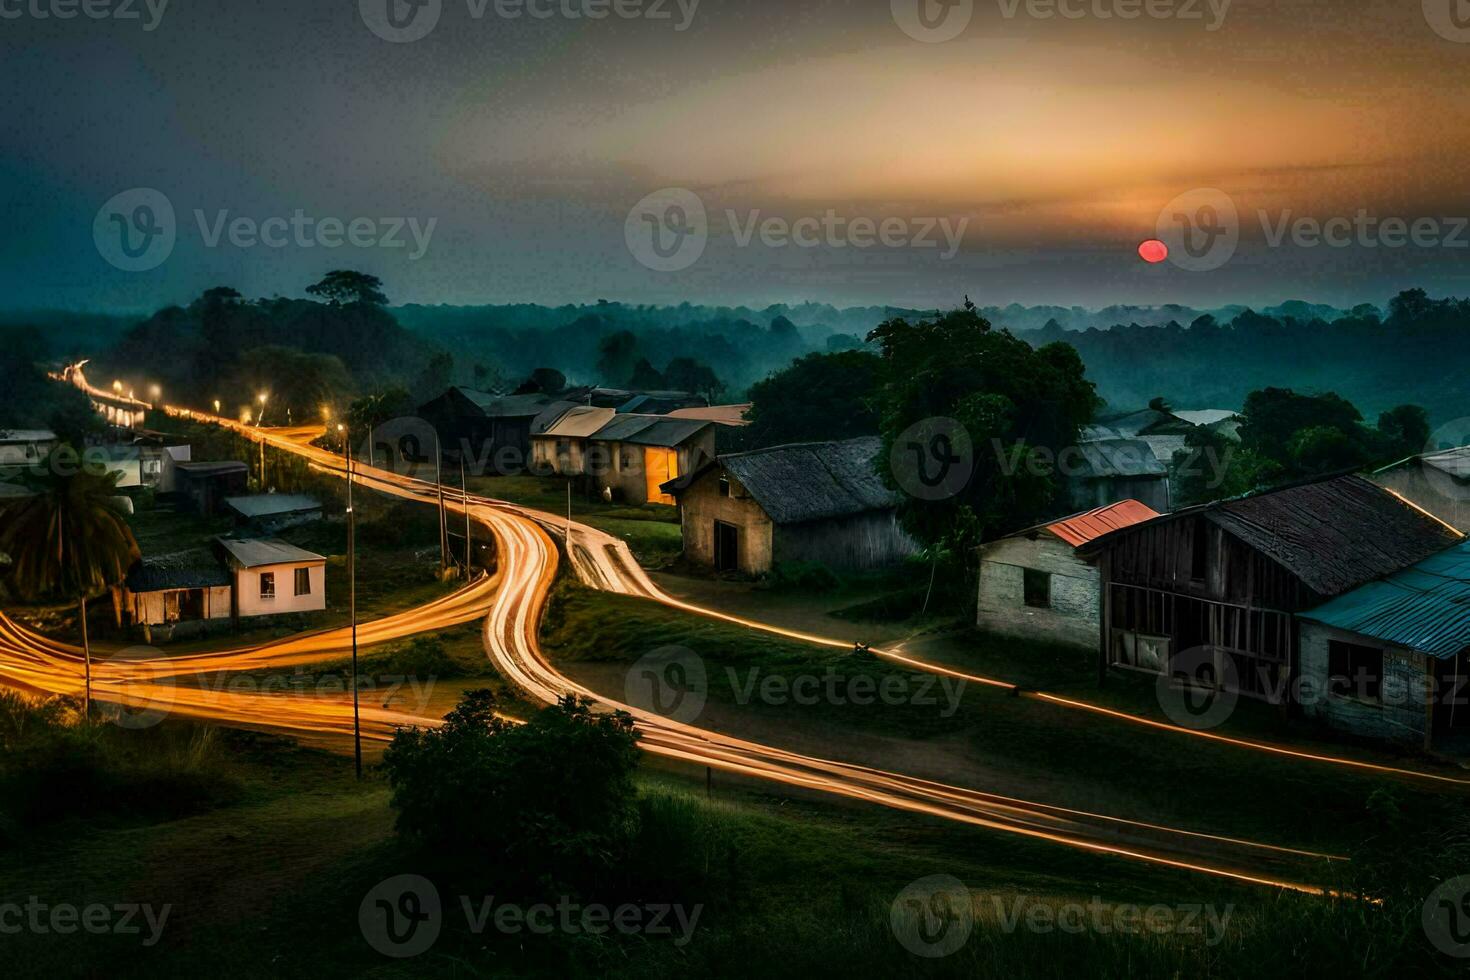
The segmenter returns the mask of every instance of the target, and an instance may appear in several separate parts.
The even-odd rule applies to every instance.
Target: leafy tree
[[[562,372],[554,368],[546,367],[538,367],[531,372],[529,380],[542,392],[549,395],[559,394],[567,389],[567,378]]]
[[[1292,466],[1292,441],[1304,429],[1322,427],[1338,430],[1352,441],[1362,420],[1360,413],[1350,402],[1331,392],[1318,395],[1307,395],[1281,388],[1268,388],[1249,393],[1245,400],[1239,432],[1243,446],[1264,458],[1288,466]]]
[[[964,307],[913,324],[902,318],[886,321],[868,336],[881,348],[886,381],[881,391],[881,428],[884,444],[882,475],[892,488],[904,490],[887,462],[899,437],[907,431],[941,418],[952,418],[965,428],[972,446],[973,475],[955,494],[937,500],[904,495],[899,512],[904,525],[921,541],[967,557],[984,538],[1031,524],[1053,513],[1061,482],[1049,466],[1009,465],[1010,460],[1028,459],[1037,449],[1057,453],[1077,443],[1080,428],[1088,422],[1100,402],[1074,347],[1057,341],[1035,349],[1006,330],[995,330],[967,298]]]
[[[414,380],[411,389],[414,399],[419,402],[426,401],[442,393],[451,385],[453,378],[454,360],[452,355],[446,351],[437,351],[432,355]]]
[[[638,344],[637,338],[631,331],[623,330],[603,336],[597,344],[598,356],[596,368],[604,384],[612,384],[619,383],[614,379],[624,379],[630,376],[635,360]]]
[[[347,423],[356,441],[364,434],[391,420],[415,415],[416,403],[408,390],[399,386],[394,386],[354,400],[347,410]]]
[[[1266,487],[1280,479],[1284,471],[1279,464],[1266,461],[1216,430],[1198,425],[1185,434],[1185,448],[1175,452],[1171,464],[1171,483],[1176,492],[1175,507],[1182,507],[1235,497]]]
[[[670,361],[666,367],[663,376],[665,383],[675,390],[689,392],[703,396],[711,403],[716,402],[725,389],[725,385],[709,366],[692,358],[686,357],[677,357]]]
[[[388,301],[382,290],[382,282],[377,276],[350,270],[334,270],[326,275],[322,280],[306,289],[308,295],[322,298],[332,305],[359,304],[371,306],[385,306]]]
[[[587,700],[570,697],[537,713],[524,726],[510,723],[497,716],[497,701],[491,690],[469,691],[439,729],[398,731],[384,758],[399,835],[416,844],[493,863],[497,872],[527,882],[549,875],[570,879],[614,867],[637,830],[636,790],[632,778],[639,756],[632,718],[625,713],[594,714]]]
[[[626,383],[629,388],[636,390],[660,390],[664,388],[666,383],[663,375],[659,373],[646,358],[640,358],[634,367]]]
[[[120,474],[77,465],[76,451],[68,444],[51,451],[43,475],[27,475],[37,493],[6,508],[4,521],[0,523],[0,552],[10,557],[9,577],[16,592],[29,600],[63,596],[77,601],[84,656],[87,712],[90,717],[91,687],[91,656],[87,622],[87,601],[121,583],[141,552],[126,522],[113,503]]]
[[[1364,466],[1369,460],[1367,447],[1364,440],[1333,426],[1322,425],[1305,427],[1293,435],[1288,446],[1288,461],[1294,474],[1309,476],[1330,473]]]
[[[1429,417],[1424,408],[1416,405],[1400,405],[1380,414],[1377,421],[1377,430],[1384,440],[1383,453],[1392,461],[1425,452],[1430,435]]]
[[[1151,399],[1148,404],[1148,408],[1155,411],[1166,413],[1172,412],[1172,409],[1165,397],[1158,396]]]
[[[742,433],[744,443],[753,448],[797,442],[846,439],[879,434],[879,419],[876,403],[883,377],[883,360],[876,355],[862,350],[826,354],[812,353],[793,362],[789,367],[752,386],[749,393],[752,405],[746,416],[752,422]]]

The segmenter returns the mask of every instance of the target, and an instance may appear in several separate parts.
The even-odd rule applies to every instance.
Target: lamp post
[[[470,512],[470,507],[464,459],[461,453],[460,465],[465,521],[466,553],[465,568],[465,580],[467,581],[471,578],[472,546]]]
[[[221,401],[218,399],[214,399],[213,402],[214,412],[216,417],[220,417],[221,407]]]
[[[434,428],[435,440],[436,488],[438,496],[441,552],[441,581],[444,576],[444,571],[448,566],[447,535],[447,517],[446,504],[442,479],[442,449],[438,432]]]
[[[347,558],[349,581],[349,610],[351,629],[351,670],[353,701],[355,773],[358,780],[362,778],[362,757],[358,679],[358,650],[355,602],[355,511],[353,501],[353,462],[350,450],[350,437],[345,426],[340,424],[336,427],[342,435],[347,471],[347,527],[348,531]]]

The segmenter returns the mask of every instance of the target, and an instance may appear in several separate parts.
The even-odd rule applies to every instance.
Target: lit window
[[[261,573],[259,577],[260,587],[260,599],[273,599],[275,595],[274,573]]]
[[[306,568],[297,568],[294,573],[295,596],[307,596],[311,594],[310,570]]]

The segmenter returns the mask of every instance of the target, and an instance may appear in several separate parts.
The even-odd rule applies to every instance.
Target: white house
[[[1100,579],[1096,564],[1076,554],[1077,547],[1114,530],[1159,516],[1157,512],[1136,500],[1129,499],[1016,533],[980,546],[980,567],[976,626],[985,631],[1021,639],[1055,643],[1095,651],[1100,643]]]
[[[235,618],[241,618],[325,610],[325,557],[304,550],[276,539],[218,539],[233,581]]]

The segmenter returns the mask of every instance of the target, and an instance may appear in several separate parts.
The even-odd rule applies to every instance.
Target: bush
[[[632,720],[627,714],[595,715],[585,699],[568,698],[537,713],[526,725],[517,725],[498,716],[493,691],[469,691],[439,729],[399,731],[384,758],[400,835],[415,844],[468,857],[493,868],[505,883],[525,885],[545,878],[575,887],[595,880],[622,859],[637,829],[636,795],[632,776],[639,757]]]
[[[820,562],[798,561],[796,562],[776,562],[761,584],[768,588],[778,590],[788,589],[809,592],[828,592],[837,590],[842,584],[841,579],[829,568]]]

